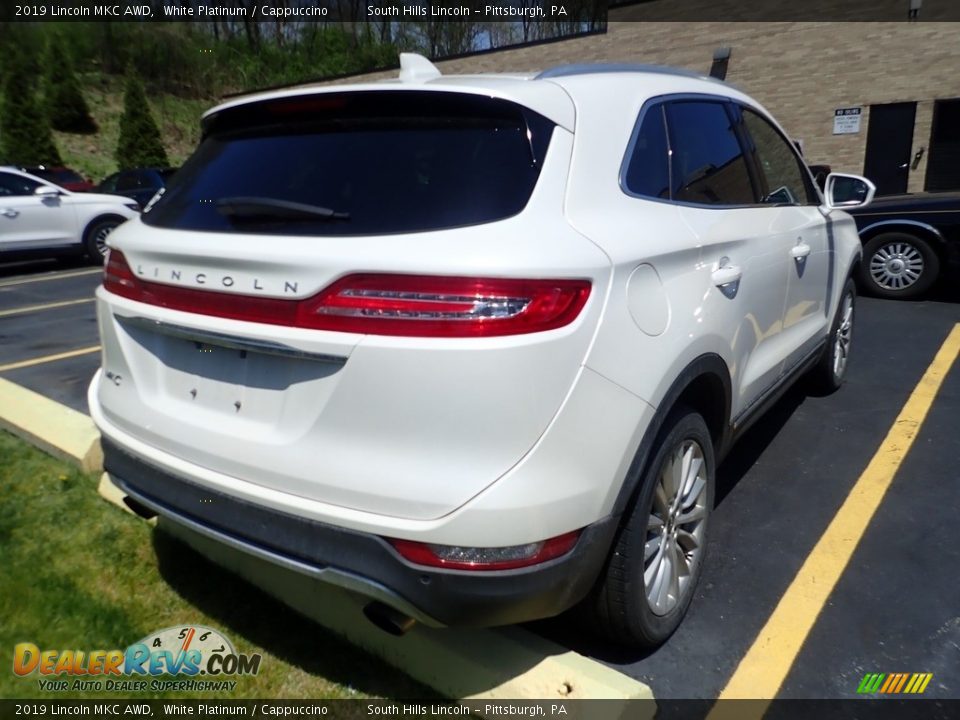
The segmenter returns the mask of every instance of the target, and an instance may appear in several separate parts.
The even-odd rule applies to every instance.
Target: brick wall
[[[809,163],[829,163],[835,170],[862,173],[870,105],[906,101],[918,101],[913,149],[928,148],[934,99],[960,97],[960,22],[882,22],[860,23],[822,22],[652,22],[628,21],[646,8],[642,5],[611,11],[607,34],[598,35],[492,53],[437,63],[444,74],[541,70],[555,65],[590,62],[629,62],[673,65],[708,74],[715,47],[728,46],[732,51],[726,79],[760,101],[795,138],[802,138]],[[863,107],[861,130],[857,134],[833,135],[834,108]],[[922,190],[927,154],[910,176],[909,191]],[[348,79],[354,81],[396,75],[393,71]]]

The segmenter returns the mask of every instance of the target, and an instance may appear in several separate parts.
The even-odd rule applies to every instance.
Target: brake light
[[[415,564],[448,569],[483,571],[516,569],[542,563],[564,555],[573,548],[580,534],[578,530],[546,540],[522,545],[493,548],[463,547],[431,544],[399,539],[388,539],[402,557]]]
[[[122,253],[113,249],[108,249],[107,257],[104,267],[104,273],[103,282],[104,288],[115,294],[132,299],[138,300],[141,293],[139,280],[134,274]]]
[[[591,285],[587,280],[508,279],[380,274],[357,274],[342,278],[314,296],[298,300],[267,298],[187,288],[146,281],[135,275],[121,252],[112,249],[105,268],[104,285],[106,290],[133,300],[180,311],[259,323],[355,333],[400,336],[439,337],[490,337],[546,331],[568,325],[578,316],[589,296]]]
[[[397,335],[459,337],[508,335],[544,331],[568,325],[579,314],[589,296],[590,282],[582,280],[530,280],[371,274],[349,276],[333,284],[319,295],[311,308],[323,328],[347,332]]]

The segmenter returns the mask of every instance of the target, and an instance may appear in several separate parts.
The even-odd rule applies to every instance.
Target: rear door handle
[[[711,277],[712,282],[718,287],[726,286],[739,281],[742,277],[742,271],[740,267],[735,265],[723,265],[712,272]]]
[[[791,250],[792,257],[796,260],[802,260],[811,254],[811,248],[808,244],[801,242],[794,246]]]
[[[11,218],[16,218],[20,213],[14,209],[6,208],[0,211],[0,215],[1,214],[6,217]]]

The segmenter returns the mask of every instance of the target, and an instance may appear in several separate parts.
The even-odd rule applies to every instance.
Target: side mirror
[[[34,190],[34,195],[44,198],[48,198],[57,197],[61,195],[60,191],[58,189],[48,185],[40,185]]]
[[[826,177],[825,188],[825,206],[828,211],[836,209],[849,209],[863,207],[869,204],[875,195],[876,189],[875,185],[865,177],[838,173],[831,173]]]

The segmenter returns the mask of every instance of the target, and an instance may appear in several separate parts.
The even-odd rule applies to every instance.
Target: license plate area
[[[166,405],[171,412],[186,412],[185,421],[198,420],[211,421],[210,414],[250,422],[274,424],[304,413],[295,406],[299,402],[312,403],[315,410],[329,392],[329,379],[343,367],[346,358],[309,352],[277,343],[197,330],[139,318],[117,318],[129,337],[147,352],[136,353],[143,361],[138,375],[147,382],[137,382],[142,396],[154,395],[151,404]]]

